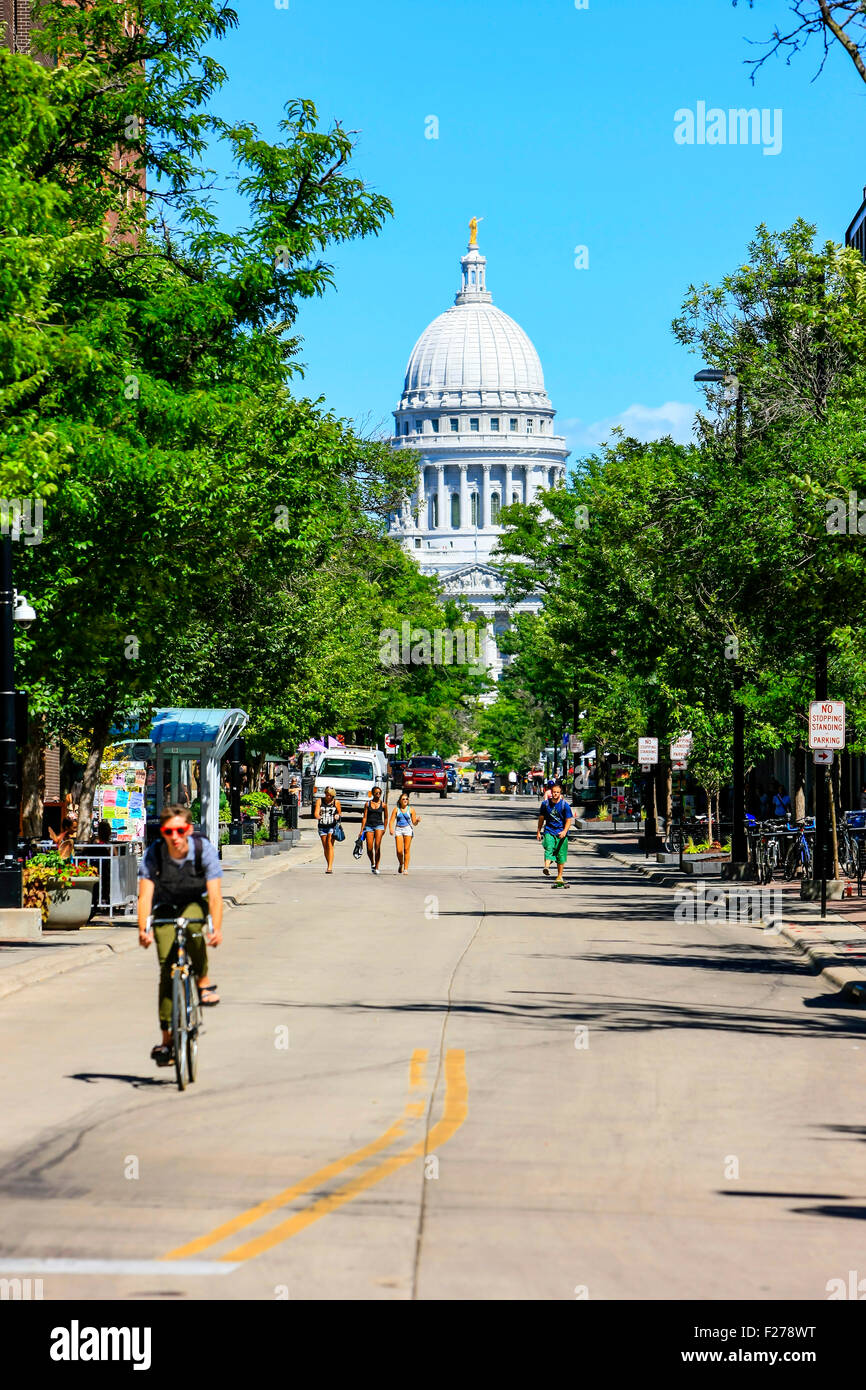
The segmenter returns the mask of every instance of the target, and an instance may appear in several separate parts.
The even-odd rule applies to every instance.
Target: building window
[[[432,432],[438,434],[439,430],[440,422],[438,418],[432,418],[431,421]]]
[[[519,494],[517,491],[513,491],[512,496],[512,504],[519,504],[521,499]]]
[[[414,544],[416,549],[421,547],[422,542],[420,538],[415,538]]]
[[[407,420],[404,425],[404,435],[408,436],[410,429],[409,423]]]
[[[532,419],[528,418],[526,422],[526,433],[528,434],[533,432],[533,423]]]
[[[451,525],[453,529],[459,529],[461,524],[460,515],[460,495],[456,492],[452,492],[451,497]]]
[[[431,508],[432,528],[438,528],[439,523],[438,512],[438,494],[433,492],[431,499]]]
[[[451,432],[459,432],[459,420],[455,418],[450,418],[450,428]]]
[[[471,525],[477,528],[480,524],[479,507],[479,496],[477,492],[473,492],[471,496]]]
[[[493,492],[491,496],[491,521],[494,525],[498,524],[499,515],[501,510],[500,495],[498,492]]]
[[[424,424],[423,420],[419,420],[415,422],[415,428],[417,433],[422,433]]]
[[[510,431],[515,432],[518,430],[518,418],[510,418],[509,425]]]
[[[470,418],[470,432],[479,432],[479,418]]]
[[[498,417],[491,417],[490,422],[490,428],[491,432],[499,432],[500,422]]]

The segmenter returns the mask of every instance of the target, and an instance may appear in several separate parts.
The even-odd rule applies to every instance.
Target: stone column
[[[513,470],[512,466],[509,462],[505,468],[505,496],[503,500],[503,505],[510,506],[512,501],[513,479]]]
[[[460,517],[461,529],[466,530],[470,525],[470,509],[468,479],[468,463],[460,463]]]
[[[418,524],[418,529],[427,530],[426,500],[425,491],[425,468],[422,466],[419,470],[417,492]]]
[[[450,517],[446,515],[447,494],[446,493],[444,473],[444,464],[440,463],[437,466],[438,523],[438,529],[443,530],[448,529],[450,525]]]
[[[534,481],[531,476],[532,470],[532,465],[524,464],[525,476],[525,493],[526,503],[529,504],[535,499],[535,486]]]
[[[490,463],[483,463],[483,475],[482,528],[486,530],[491,527],[491,484]]]

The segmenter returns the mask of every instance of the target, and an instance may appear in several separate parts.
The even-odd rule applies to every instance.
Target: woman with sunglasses
[[[341,808],[334,786],[326,786],[324,796],[315,801],[314,813],[326,862],[326,874],[331,874],[333,870],[335,835],[340,822]]]
[[[376,786],[372,790],[366,802],[362,819],[360,834],[365,840],[372,873],[378,875],[381,852],[381,842],[385,832],[385,823],[387,808],[383,800],[381,787]]]
[[[160,820],[160,839],[145,852],[139,871],[138,920],[140,945],[146,949],[155,939],[160,967],[159,1000],[159,1019],[163,1041],[152,1050],[151,1057],[161,1066],[170,1065],[173,1059],[171,1031],[172,989],[170,954],[174,941],[174,923],[181,915],[192,923],[188,935],[188,949],[197,981],[202,1005],[211,1006],[219,1003],[217,986],[209,980],[207,950],[202,928],[209,913],[212,920],[211,945],[221,944],[223,904],[221,888],[222,870],[216,849],[206,837],[194,834],[189,808],[175,803],[164,808]],[[148,930],[148,917],[152,917],[152,930]]]
[[[394,835],[398,862],[398,874],[408,874],[411,848],[415,828],[420,822],[421,818],[409,804],[409,794],[405,791],[401,793],[397,806],[392,811],[389,825],[390,833]]]

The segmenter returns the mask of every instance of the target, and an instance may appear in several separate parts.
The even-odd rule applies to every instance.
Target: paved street
[[[0,1151],[0,1273],[42,1276],[45,1298],[206,1297],[212,1299],[573,1299],[580,1288],[592,1299],[827,1299],[826,1282],[862,1268],[865,1018],[842,1003],[794,949],[750,926],[675,923],[673,893],[594,853],[588,836],[571,844],[569,892],[556,893],[541,875],[532,801],[461,797],[417,801],[422,818],[408,878],[398,878],[391,838],[379,879],[351,857],[352,823],[330,879],[320,858],[287,864],[226,919],[226,943],[212,958],[224,1003],[208,1013],[198,1083],[184,1094],[148,1058],[155,1031],[156,963],[152,952],[133,951],[12,993],[0,1003],[0,1109],[8,1118]]]

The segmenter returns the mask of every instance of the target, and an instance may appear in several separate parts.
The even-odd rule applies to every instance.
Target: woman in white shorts
[[[414,827],[420,823],[420,817],[409,805],[409,794],[403,791],[397,805],[391,813],[389,828],[391,834],[395,836],[398,865],[398,873],[404,874],[408,872],[411,844],[414,833]]]

